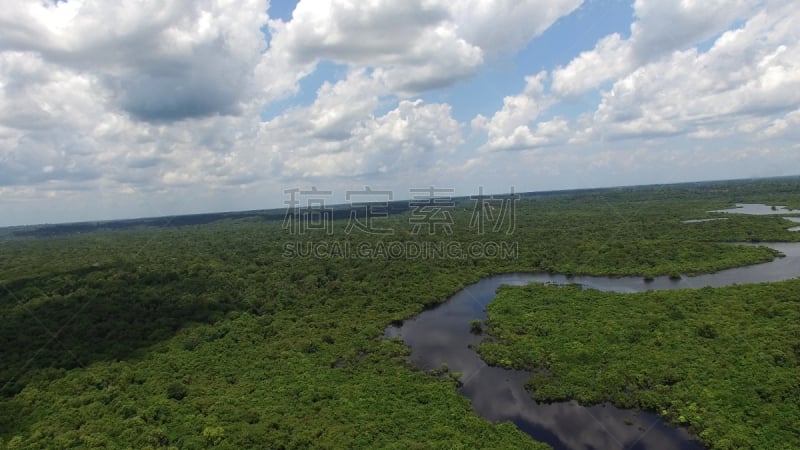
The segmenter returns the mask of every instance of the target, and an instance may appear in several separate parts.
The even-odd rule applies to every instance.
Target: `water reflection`
[[[800,223],[800,218],[792,217],[785,217],[785,219],[795,223]],[[794,227],[788,228],[788,231],[792,231],[792,232],[796,231],[800,231],[800,226],[798,227]]]
[[[719,210],[708,211],[714,213],[728,213],[737,214],[760,215],[785,214],[798,214],[800,211],[787,209],[783,206],[771,206],[763,204],[755,204],[737,203],[735,208]]]
[[[691,219],[682,221],[682,223],[688,224],[689,223],[701,223],[706,222],[719,221],[728,220],[728,218],[708,218],[706,219]]]
[[[505,274],[484,279],[463,289],[441,305],[405,322],[399,327],[388,327],[385,337],[400,337],[411,349],[411,360],[418,367],[425,370],[438,368],[446,363],[450,371],[462,373],[460,392],[469,398],[476,413],[492,421],[510,421],[537,440],[545,442],[558,449],[624,448],[629,449],[702,449],[685,430],[668,427],[654,414],[621,409],[609,405],[581,406],[574,402],[543,404],[535,402],[524,388],[529,372],[490,367],[470,348],[483,338],[470,332],[470,320],[486,320],[485,306],[494,298],[497,288],[502,285],[522,285],[532,282],[562,284],[577,283],[587,288],[624,293],[689,288],[718,287],[736,284],[786,280],[800,275],[800,243],[771,243],[766,245],[779,251],[786,256],[761,264],[676,280],[662,276],[648,282],[638,277],[611,278],[582,276],[568,277],[556,274]]]

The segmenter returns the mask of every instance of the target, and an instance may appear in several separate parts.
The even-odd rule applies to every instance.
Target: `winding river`
[[[675,280],[663,276],[647,282],[642,277],[622,277],[618,278],[583,276],[567,277],[563,275],[541,273],[527,274],[517,273],[488,277],[464,288],[442,304],[396,326],[387,327],[385,337],[400,337],[411,349],[411,360],[420,370],[436,369],[446,364],[451,372],[461,372],[463,384],[458,391],[469,398],[476,413],[493,422],[510,421],[537,440],[545,442],[557,449],[702,449],[686,430],[670,427],[653,414],[632,410],[619,409],[609,404],[586,407],[573,402],[542,404],[535,402],[523,386],[530,372],[488,366],[470,346],[479,343],[483,337],[470,333],[470,320],[486,320],[485,306],[492,301],[500,285],[523,285],[533,282],[564,284],[576,283],[588,288],[621,293],[726,286],[737,284],[782,281],[800,276],[800,243],[762,243],[786,255],[770,262]]]

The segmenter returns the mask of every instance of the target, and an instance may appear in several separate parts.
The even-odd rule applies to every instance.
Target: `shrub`
[[[475,319],[477,320],[472,320],[470,323],[470,331],[475,334],[481,334],[483,331],[483,322],[480,320]]]
[[[188,394],[188,390],[186,386],[180,383],[173,383],[168,386],[167,391],[167,397],[171,399],[182,400]]]
[[[224,429],[221,427],[205,427],[202,432],[203,437],[205,438],[208,445],[216,446],[216,445],[220,444],[224,437]]]

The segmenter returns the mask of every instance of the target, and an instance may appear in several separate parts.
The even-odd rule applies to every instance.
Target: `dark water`
[[[385,337],[400,337],[411,349],[411,361],[422,370],[439,368],[445,362],[451,372],[461,372],[463,385],[459,391],[471,400],[473,408],[480,416],[495,422],[510,421],[537,440],[545,442],[558,449],[702,449],[685,430],[669,427],[653,414],[617,408],[609,404],[585,407],[573,402],[542,404],[535,402],[523,387],[530,372],[489,367],[469,346],[481,341],[482,337],[470,332],[470,320],[486,320],[485,306],[494,298],[497,288],[502,285],[523,285],[533,282],[562,284],[577,283],[587,288],[624,293],[690,288],[717,287],[738,284],[786,280],[800,275],[800,243],[771,243],[763,245],[779,250],[786,256],[767,263],[676,280],[660,277],[648,282],[638,277],[617,278],[542,274],[507,274],[490,277],[464,288],[441,305],[405,322],[400,326],[387,328]]]

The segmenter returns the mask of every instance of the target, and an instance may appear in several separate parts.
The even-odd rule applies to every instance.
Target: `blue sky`
[[[528,191],[800,174],[800,32],[796,31],[800,13],[790,0],[626,1],[534,0],[389,1],[303,0],[299,2],[244,0],[233,9],[222,0],[147,0],[131,3],[73,0],[48,3],[10,0],[0,24],[0,226],[281,207],[286,189],[315,187],[335,191],[334,200],[343,201],[346,189],[391,189],[397,198],[410,198],[410,189],[431,186],[454,189],[457,195],[470,195],[482,186],[486,192]]]

